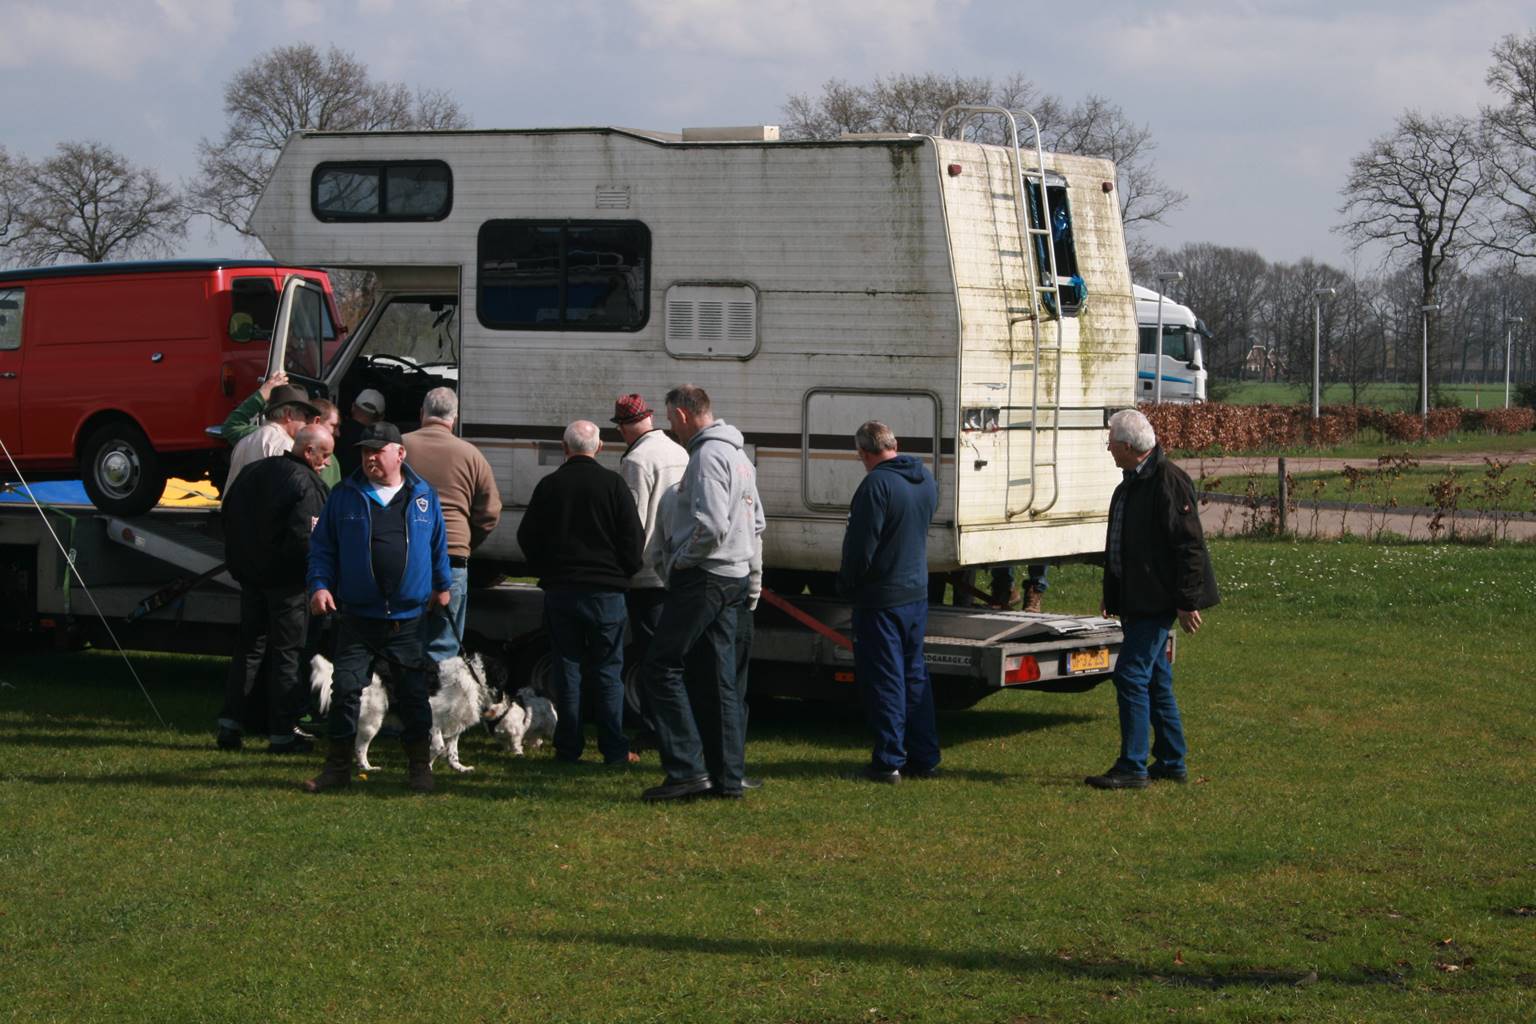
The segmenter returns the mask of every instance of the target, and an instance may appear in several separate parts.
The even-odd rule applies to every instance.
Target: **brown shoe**
[[[1042,591],[1031,587],[1025,590],[1022,610],[1026,612],[1035,613],[1041,612],[1042,608]]]
[[[306,792],[315,793],[346,788],[351,783],[353,747],[351,736],[344,739],[332,739],[328,741],[325,761],[321,772],[315,778],[305,781],[302,785]]]
[[[434,791],[435,785],[430,762],[430,740],[425,739],[402,743],[408,758],[408,768],[407,785],[412,791],[420,793],[429,793]]]

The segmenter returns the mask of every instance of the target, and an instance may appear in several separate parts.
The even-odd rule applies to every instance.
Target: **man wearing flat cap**
[[[311,538],[307,581],[312,615],[337,614],[339,622],[328,730],[329,746],[323,771],[304,786],[311,793],[348,786],[362,690],[369,683],[375,658],[387,661],[400,684],[389,707],[402,719],[402,740],[408,759],[408,786],[419,793],[433,790],[430,757],[431,712],[423,663],[421,632],[424,618],[445,613],[452,594],[445,522],[436,491],[405,463],[406,453],[399,429],[383,421],[367,427],[358,443],[363,464],[332,492]]]
[[[613,420],[627,446],[620,461],[620,473],[633,496],[641,521],[644,537],[642,569],[632,577],[626,596],[632,647],[630,653],[632,664],[642,665],[660,619],[666,593],[663,581],[655,570],[661,537],[658,527],[659,509],[663,496],[678,485],[689,462],[686,450],[654,424],[654,412],[639,393],[629,393],[616,399]],[[641,687],[643,731],[640,743],[654,742],[655,725]]]
[[[230,466],[223,490],[227,494],[242,470],[250,464],[273,455],[285,454],[292,449],[293,439],[306,424],[321,417],[321,410],[313,404],[308,392],[300,386],[285,384],[272,389],[267,404],[264,425],[238,442],[231,453]]]

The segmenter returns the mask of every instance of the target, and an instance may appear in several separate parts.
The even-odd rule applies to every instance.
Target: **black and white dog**
[[[426,662],[432,715],[431,763],[445,756],[451,768],[459,772],[471,772],[474,768],[461,763],[458,754],[458,739],[465,730],[481,721],[482,715],[490,705],[490,695],[485,683],[485,665],[477,653],[467,659],[455,656],[440,663]],[[387,674],[397,670],[382,662],[375,665],[375,671],[361,698],[355,742],[355,759],[362,771],[377,770],[368,761],[368,746],[382,726],[389,709],[389,690],[380,674],[380,669]],[[334,666],[318,653],[312,660],[311,684],[322,714],[329,713]]]
[[[546,740],[553,741],[557,718],[557,713],[551,701],[539,695],[530,687],[522,687],[514,698],[504,696],[484,713],[486,723],[507,749],[517,756],[523,756],[526,747],[537,748]]]

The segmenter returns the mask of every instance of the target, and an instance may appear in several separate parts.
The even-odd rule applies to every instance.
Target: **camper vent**
[[[607,185],[597,187],[595,195],[595,205],[597,209],[628,209],[630,205],[630,186]]]
[[[757,292],[749,284],[679,284],[671,286],[666,292],[666,349],[674,356],[702,358],[750,358],[757,348]]]

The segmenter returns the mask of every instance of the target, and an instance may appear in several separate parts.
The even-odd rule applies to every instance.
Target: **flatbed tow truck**
[[[216,509],[159,507],[144,516],[125,518],[101,512],[89,505],[46,505],[0,502],[0,607],[6,631],[68,648],[83,643],[110,648],[113,636],[127,649],[226,655],[233,650],[239,612],[237,585],[224,570],[222,538]],[[962,709],[999,690],[1084,691],[1110,676],[1121,641],[1120,627],[1112,619],[933,605],[924,649],[940,707]],[[756,613],[751,684],[752,695],[841,701],[853,699],[853,656],[849,640],[851,609],[843,602],[821,597],[779,595],[769,591]],[[514,684],[543,686],[549,674],[548,645],[541,628],[542,592],[529,582],[502,582],[472,591],[465,641],[468,648],[504,654]],[[635,682],[631,665],[625,672],[632,704]]]

